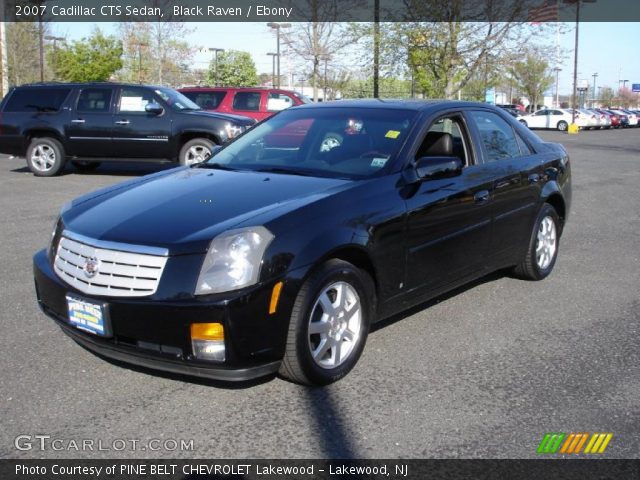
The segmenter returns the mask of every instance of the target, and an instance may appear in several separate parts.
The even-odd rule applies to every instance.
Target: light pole
[[[595,3],[596,0],[564,0],[566,4],[567,3],[572,3],[575,1],[576,5],[576,22],[575,37],[574,60],[573,82],[572,99],[572,125],[574,129],[576,128],[575,124],[576,112],[577,77],[578,59],[579,28],[580,11],[580,7],[581,3]],[[570,132],[573,133],[578,132],[575,130],[575,132]]]
[[[50,35],[44,37],[45,39],[53,42],[54,56],[55,57],[57,63],[57,43],[58,41],[62,41],[66,40],[62,37]],[[55,71],[54,73],[54,81],[55,79]]]
[[[555,105],[556,103],[556,108],[560,108],[559,99],[559,72],[563,70],[558,67],[555,67],[554,70],[556,74],[556,78],[555,93],[556,100]]]
[[[324,103],[327,99],[327,64],[330,59],[329,55],[326,54],[320,57],[324,62],[324,71],[323,94],[323,101]]]
[[[598,76],[598,74],[597,72],[592,75],[593,79],[593,98],[592,107],[595,107],[596,97],[596,80]]]
[[[291,27],[291,23],[286,23],[268,22],[267,26],[276,30],[277,40],[277,49],[276,53],[277,57],[277,88],[280,88],[280,30],[283,28],[287,28]],[[275,83],[274,86],[275,89]]]
[[[272,87],[276,89],[276,83],[275,79],[276,73],[276,57],[280,58],[278,53],[273,53],[269,52],[271,53],[267,53],[267,55],[272,56]]]
[[[212,48],[208,48],[209,51],[214,53],[214,86],[218,86],[218,55],[219,51],[221,53],[225,51],[224,49],[220,48],[210,47]]]
[[[142,51],[142,47],[149,47],[148,43],[147,43],[142,42],[132,43],[138,47],[138,83],[142,85],[142,57],[141,53]]]

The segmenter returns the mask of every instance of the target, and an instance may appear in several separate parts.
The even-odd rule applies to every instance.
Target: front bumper
[[[273,282],[224,296],[194,297],[179,299],[90,297],[61,281],[52,269],[45,250],[34,255],[34,277],[39,306],[45,314],[54,319],[64,332],[84,347],[102,356],[140,366],[169,372],[225,381],[244,381],[268,375],[277,371],[284,353],[290,310],[292,303],[284,287],[277,313],[269,316],[268,309]],[[77,329],[68,320],[66,297],[70,293],[89,300],[107,304],[112,336],[108,338],[94,335]],[[224,362],[207,361],[195,358],[191,349],[190,329],[191,323],[218,322],[224,325],[226,358]]]

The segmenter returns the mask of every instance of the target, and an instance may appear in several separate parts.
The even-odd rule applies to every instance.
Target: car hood
[[[61,216],[66,230],[94,239],[131,244],[164,247],[172,254],[180,254],[205,252],[212,238],[222,232],[250,220],[279,206],[279,215],[288,212],[286,205],[295,208],[345,188],[349,184],[348,180],[241,171],[227,171],[202,168],[183,168],[170,171],[163,175],[156,174],[149,177],[126,183],[121,187],[116,186],[76,200]]]
[[[238,125],[252,125],[256,123],[255,119],[248,117],[239,115],[223,113],[201,110],[193,110],[191,111],[183,112],[184,114],[192,116],[202,117],[213,118],[230,121]]]

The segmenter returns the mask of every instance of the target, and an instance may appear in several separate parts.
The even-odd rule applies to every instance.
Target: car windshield
[[[294,95],[300,100],[304,103],[307,104],[313,103],[312,99],[305,95],[299,92],[293,92]]]
[[[202,167],[260,171],[315,176],[355,179],[365,178],[374,175],[392,162],[407,137],[417,115],[417,111],[405,110],[336,107],[332,108],[308,108],[285,111],[258,125],[213,155]]]
[[[159,95],[172,109],[177,111],[192,110],[200,110],[200,107],[195,103],[182,94],[172,89],[166,88],[159,88],[155,89],[155,93]]]

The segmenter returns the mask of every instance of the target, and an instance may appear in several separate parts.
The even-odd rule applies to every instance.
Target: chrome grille
[[[84,293],[103,296],[134,297],[153,295],[156,291],[167,260],[167,252],[161,249],[99,241],[85,238],[67,231],[64,231],[59,241],[54,262],[54,270],[62,280]],[[87,272],[87,262],[97,267],[95,272],[91,271]],[[138,253],[142,251],[150,251],[155,254]]]

